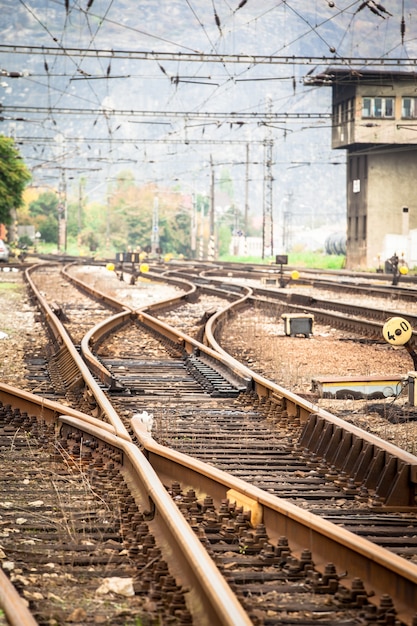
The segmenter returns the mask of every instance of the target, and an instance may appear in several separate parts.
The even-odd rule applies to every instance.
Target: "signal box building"
[[[412,267],[417,263],[417,74],[401,72],[348,71],[335,69],[312,77],[305,83],[332,87],[332,149],[347,149],[347,248],[346,264],[348,269],[369,269],[383,266],[385,261],[395,253]]]

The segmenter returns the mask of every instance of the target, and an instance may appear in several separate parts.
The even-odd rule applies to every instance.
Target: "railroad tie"
[[[229,381],[219,372],[203,361],[196,355],[192,354],[187,357],[186,364],[187,370],[212,397],[237,397],[241,390],[238,388]]]

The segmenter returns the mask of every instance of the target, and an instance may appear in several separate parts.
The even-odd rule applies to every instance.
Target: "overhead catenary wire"
[[[0,53],[6,53],[32,55],[40,55],[76,57],[81,56],[86,58],[107,59],[149,60],[193,62],[242,64],[253,63],[257,65],[284,65],[293,64],[305,66],[318,65],[327,65],[361,67],[413,67],[417,66],[417,58],[413,58],[370,56],[356,56],[324,55],[318,56],[313,55],[243,54],[187,53],[176,53],[160,51],[110,49],[91,49],[79,47],[67,47],[63,49],[59,46],[45,46],[0,44]]]
[[[295,70],[295,65],[302,71],[304,67],[311,68],[329,65],[338,65],[347,67],[346,63],[355,63],[355,67],[372,67],[372,64],[381,69],[400,68],[415,70],[415,60],[402,58],[393,60],[382,58],[378,54],[373,57],[350,57],[327,54],[323,56],[282,55],[280,59],[265,55],[256,55],[224,54],[226,34],[234,32],[236,15],[242,18],[242,24],[260,24],[263,20],[276,18],[280,10],[284,9],[288,12],[298,7],[300,3],[276,1],[265,10],[261,5],[250,2],[222,2],[218,0],[209,3],[204,14],[200,9],[202,4],[193,2],[190,6],[197,7],[196,15],[201,24],[206,28],[208,36],[200,38],[202,50],[198,53],[193,43],[179,38],[157,38],[161,34],[149,23],[144,23],[144,28],[136,28],[132,20],[122,23],[122,19],[114,19],[108,9],[116,3],[110,1],[101,5],[97,3],[77,2],[67,4],[63,1],[49,0],[55,5],[62,8],[63,24],[59,33],[49,32],[58,39],[58,44],[42,46],[40,52],[34,52],[34,49],[19,52],[15,49],[11,54],[15,57],[19,54],[42,54],[48,65],[48,69],[45,73],[46,85],[50,107],[49,113],[45,112],[44,124],[46,129],[49,123],[51,127],[47,132],[53,132],[53,125],[61,126],[63,116],[59,111],[62,102],[68,103],[67,97],[72,99],[70,104],[79,102],[81,106],[61,107],[68,110],[69,119],[82,114],[77,111],[86,105],[86,110],[97,110],[97,116],[93,124],[89,119],[90,128],[102,136],[105,132],[103,125],[107,128],[109,149],[113,142],[119,145],[114,136],[120,120],[115,119],[122,108],[116,105],[112,109],[111,96],[111,82],[118,76],[116,60],[126,58],[129,63],[133,60],[151,60],[155,67],[154,75],[148,78],[154,80],[165,80],[172,85],[170,96],[177,110],[173,121],[177,120],[181,121],[181,113],[185,115],[185,123],[191,136],[190,113],[186,106],[181,106],[180,94],[187,103],[188,88],[193,90],[196,82],[188,76],[199,76],[194,72],[183,73],[187,78],[182,79],[182,70],[188,62],[193,63],[196,68],[207,67],[211,63],[215,63],[221,68],[227,67],[227,72],[206,82],[215,89],[200,94],[200,100],[193,99],[193,109],[203,115],[206,103],[210,103],[212,109],[218,108],[223,112],[219,97],[232,93],[237,85],[245,84],[249,80],[263,84],[269,82],[273,85],[284,80],[277,72],[270,76],[260,76],[259,67],[266,66],[273,67],[278,65],[289,66]],[[118,28],[120,33],[127,32],[141,36],[141,41],[148,41],[151,47],[158,41],[166,49],[159,52],[154,50],[143,50],[144,56],[139,58],[138,50],[115,50],[116,46],[110,46],[105,51],[102,45],[103,39],[95,38],[98,33],[102,34],[107,24]],[[312,14],[302,7],[300,22],[304,21],[309,26],[299,35],[301,39],[322,34],[323,44],[328,46],[328,40],[323,34],[323,28],[329,23],[342,15],[355,19],[355,9],[359,6],[359,2],[346,3],[342,10],[330,11],[325,21],[321,19],[323,12],[318,12],[319,18],[316,23],[311,19],[307,19]],[[170,141],[166,133],[160,134],[157,129],[168,124],[156,118],[131,118],[122,114],[123,123],[149,125],[149,135],[154,129],[162,143]],[[66,46],[74,41],[69,39],[70,21],[77,17],[83,30],[84,41],[87,36],[87,45],[81,45],[78,50]],[[191,149],[210,141],[210,129],[217,130],[216,125],[210,125],[210,118],[201,128],[201,144],[193,137],[187,136],[187,146]],[[64,73],[63,79],[68,81],[64,87],[53,78],[57,68],[58,57],[68,58],[67,52],[71,54],[69,71]],[[274,106],[279,100],[281,109],[291,112],[296,103],[301,106],[292,91],[286,95],[274,94],[273,98]],[[259,118],[254,117],[252,123],[237,112],[245,123],[245,127],[250,124],[254,127],[258,125]],[[248,106],[248,99],[238,102],[248,114],[254,107]],[[239,121],[234,116],[230,130],[239,133]],[[294,39],[289,36],[285,43],[285,51],[290,53]],[[103,106],[103,89],[107,90],[108,106]],[[86,95],[86,90],[78,89],[79,84],[87,84],[91,92]],[[101,76],[89,76],[91,69],[95,66]],[[178,123],[176,133],[184,135],[184,127]],[[77,80],[77,89],[72,91],[67,86]],[[225,134],[227,127],[226,120],[220,119]],[[0,53],[10,54],[5,48],[0,47]],[[294,81],[294,76],[289,76],[286,71],[287,81]],[[257,113],[262,110],[262,102],[258,102]],[[166,74],[159,70],[158,65],[164,67]],[[210,52],[205,54],[206,47],[210,47]],[[232,64],[239,67],[236,71],[232,68]],[[42,13],[38,11],[37,16],[42,19]],[[96,64],[89,67],[87,61]],[[156,78],[158,68],[161,77]],[[228,134],[231,142],[234,135]],[[175,69],[171,68],[173,63],[177,64]],[[335,46],[338,50],[340,39]],[[124,52],[128,53],[126,57],[121,56]],[[65,129],[67,135],[71,129]],[[142,140],[136,136],[135,141]],[[200,32],[204,31],[200,25]],[[180,136],[177,143],[181,143]],[[370,22],[373,16],[369,15]],[[35,76],[31,81],[33,85]],[[360,17],[364,17],[363,11]]]
[[[326,62],[328,63],[332,62],[337,64],[338,60],[330,57],[327,58],[319,57],[309,59],[306,57],[302,58],[286,57],[281,59],[281,62],[286,63],[290,62],[293,64],[297,63],[301,64],[305,63],[309,64],[314,63]],[[253,61],[252,66],[255,67],[261,63],[266,63],[270,65],[275,63],[275,59],[271,59],[271,57],[265,57],[254,58],[250,59]],[[103,15],[100,23],[105,23],[109,21],[109,23],[117,23],[120,27],[124,28],[126,26],[113,20],[108,20],[107,15]],[[230,55],[227,59],[228,62],[233,60],[233,62],[247,62],[248,60],[243,55],[239,55],[238,60],[234,59]],[[334,18],[334,15],[322,21],[313,28],[313,30],[316,30],[322,26],[325,22],[330,20]],[[358,4],[356,3],[350,3],[347,7],[337,13],[336,15],[342,13],[346,11],[351,7]],[[96,53],[100,56],[100,51],[93,50],[88,52],[82,51],[82,55],[85,56],[87,54]],[[341,58],[340,61],[341,64],[345,64],[347,62],[352,64],[352,59]],[[176,87],[181,81],[180,77],[176,81],[175,77],[171,77],[172,82]],[[369,60],[367,59],[358,59],[358,63],[369,65]],[[276,5],[276,7],[285,5],[287,9],[289,5],[292,10],[291,4],[290,6],[288,2],[281,2]],[[219,55],[219,61],[224,65],[225,55]],[[211,94],[206,102],[216,96],[218,92],[215,92]],[[203,60],[204,63],[213,60],[213,57],[209,59],[206,55]],[[185,60],[183,59],[189,60],[183,54],[182,58],[178,56],[178,62]],[[118,53],[112,50],[110,50],[112,56],[108,58],[113,58]],[[263,80],[267,81],[276,79],[276,77],[271,78],[265,77]],[[376,58],[371,60],[371,64],[375,60],[380,61],[380,57],[374,57]],[[239,82],[239,78],[234,77],[233,80],[234,83]],[[155,59],[157,55],[153,50],[152,55],[153,59]],[[195,81],[190,81],[182,81],[184,85]],[[219,83],[214,83],[212,87],[219,87]],[[107,77],[110,78],[112,73],[106,73]],[[262,15],[261,11],[259,15],[256,19],[260,18]],[[224,86],[227,90],[227,80],[225,84],[224,82]],[[254,78],[254,80],[262,80],[259,78]],[[390,61],[386,61],[387,66]],[[85,80],[86,78],[88,82],[88,77],[86,75]],[[396,62],[398,67],[398,60],[394,62]],[[145,34],[150,35],[148,32]],[[292,78],[293,82],[294,80],[293,76]],[[60,4],[59,2],[56,4]]]

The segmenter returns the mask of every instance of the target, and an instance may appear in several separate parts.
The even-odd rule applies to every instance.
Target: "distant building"
[[[247,256],[262,257],[262,237],[249,237],[241,236],[234,234],[231,241],[229,249],[229,254],[237,256]]]
[[[414,245],[417,226],[417,108],[417,73],[411,72],[334,70],[330,69],[324,73],[306,78],[305,84],[332,86],[332,149],[347,149],[347,226],[346,267],[352,269],[360,268],[367,269],[377,267],[394,254],[402,255],[411,267],[417,264],[417,251]]]

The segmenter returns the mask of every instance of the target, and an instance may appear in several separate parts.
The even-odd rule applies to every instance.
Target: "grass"
[[[288,265],[294,267],[316,269],[334,269],[336,270],[343,269],[345,262],[345,255],[328,255],[317,252],[295,252],[288,254]],[[232,262],[254,264],[270,264],[276,267],[275,257],[267,257],[263,259],[260,257],[240,257],[229,255],[224,255],[218,260],[226,262]]]
[[[288,265],[302,268],[302,267],[314,269],[343,269],[345,262],[345,255],[328,255],[319,251],[315,252],[311,251],[303,251],[301,252],[292,252],[288,253]],[[228,254],[220,256],[218,262],[233,262],[253,264],[268,264],[275,265],[275,255],[263,258],[253,256],[236,256]],[[82,249],[72,242],[68,240],[68,246],[67,253],[75,256],[80,255],[93,256],[93,254],[86,249]],[[57,253],[57,244],[46,244],[42,243],[38,245],[38,252],[48,254]],[[100,251],[95,255],[100,259]],[[113,256],[110,252],[106,257]]]
[[[2,293],[6,293],[10,294],[12,292],[19,292],[23,290],[23,288],[21,284],[9,282],[5,282],[1,281],[1,275],[0,277],[0,296]]]

